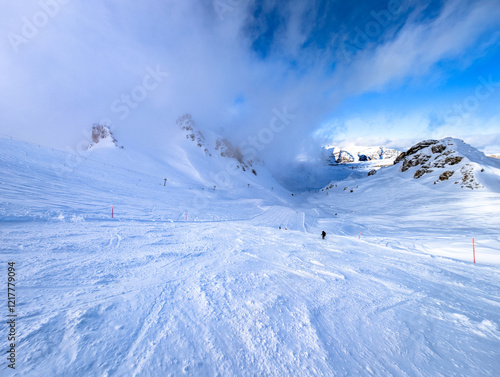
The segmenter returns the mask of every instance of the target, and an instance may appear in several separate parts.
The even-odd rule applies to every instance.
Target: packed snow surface
[[[500,189],[493,178],[481,181],[487,186],[477,190],[463,190],[457,184],[434,185],[397,172],[398,166],[362,180],[345,180],[332,189],[313,193],[290,193],[282,188],[261,168],[258,175],[238,171],[220,185],[223,158],[207,163],[199,152],[175,150],[176,165],[165,165],[162,161],[118,149],[82,151],[79,156],[0,138],[0,257],[5,282],[8,262],[16,261],[17,357],[15,372],[8,367],[5,352],[0,362],[1,375],[10,376],[408,376],[497,376],[500,369]],[[7,321],[2,320],[2,348],[6,348]],[[476,242],[476,264],[472,263],[472,237]],[[498,165],[488,165],[488,174],[495,175]],[[324,241],[320,236],[322,229],[329,233]]]

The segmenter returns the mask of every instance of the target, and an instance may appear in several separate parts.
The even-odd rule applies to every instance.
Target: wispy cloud
[[[237,142],[247,139],[268,125],[275,109],[287,108],[295,117],[286,132],[281,133],[260,153],[271,162],[291,158],[299,151],[313,149],[308,145],[317,141],[313,133],[326,124],[337,125],[322,129],[334,137],[355,137],[359,130],[375,134],[385,123],[401,134],[404,126],[389,122],[392,116],[373,118],[368,128],[366,121],[355,122],[356,114],[348,114],[346,123],[335,111],[345,100],[372,92],[397,91],[400,86],[435,75],[450,74],[439,65],[445,62],[467,62],[458,69],[465,69],[486,51],[498,47],[500,9],[494,0],[467,1],[452,0],[431,9],[404,1],[390,24],[374,29],[366,44],[360,45],[346,57],[342,52],[346,39],[352,40],[358,30],[366,31],[378,19],[373,15],[389,10],[389,3],[374,7],[373,2],[363,1],[350,5],[327,1],[228,1],[223,18],[213,2],[149,0],[143,3],[71,0],[37,0],[6,4],[0,16],[0,70],[0,127],[2,132],[60,147],[77,142],[83,129],[102,119],[112,120],[121,142],[162,146],[179,115],[190,111],[200,126],[224,133]],[[142,85],[149,66],[169,73],[154,90],[147,91],[147,97],[130,105],[130,114],[124,119],[113,104]],[[29,23],[36,24],[36,35],[29,38],[25,35]],[[19,36],[25,39],[13,47],[12,36]],[[46,11],[48,4],[57,7],[57,11]],[[429,115],[427,110],[419,115],[423,120]],[[46,13],[47,22],[40,15]]]
[[[449,59],[461,59],[484,33],[488,32],[492,26],[497,26],[500,18],[500,10],[495,1],[488,0],[472,2],[457,0],[446,2],[438,17],[431,20],[422,20],[411,17],[393,39],[366,49],[355,57],[352,62],[344,66],[335,73],[332,85],[343,87],[342,96],[360,94],[369,91],[377,91],[382,90],[389,85],[426,74],[438,62]],[[490,39],[488,44],[481,45],[482,50],[498,43],[498,39],[494,40]]]

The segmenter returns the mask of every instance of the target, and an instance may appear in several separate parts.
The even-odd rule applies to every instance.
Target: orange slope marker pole
[[[474,263],[476,263],[475,254],[475,241],[473,237],[472,241],[473,247],[473,259]]]
[[[360,239],[361,233],[362,232],[359,232],[358,239]]]
[[[114,206],[112,206],[112,218],[114,218]]]

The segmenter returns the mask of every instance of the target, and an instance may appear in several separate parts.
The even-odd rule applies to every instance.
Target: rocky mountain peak
[[[477,173],[485,171],[480,165],[471,161],[463,154],[458,151],[459,143],[465,144],[462,141],[448,138],[441,140],[426,140],[416,144],[396,158],[394,164],[401,164],[400,171],[405,172],[410,171],[415,179],[419,179],[425,176],[434,177],[434,184],[449,180],[453,180],[455,184],[460,184],[462,188],[478,189],[483,187],[476,178]]]

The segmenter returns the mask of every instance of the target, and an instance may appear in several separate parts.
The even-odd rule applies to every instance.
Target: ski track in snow
[[[222,231],[217,224],[170,224],[118,223],[114,225],[123,236],[119,247],[107,247],[111,236],[93,224],[82,227],[72,224],[71,233],[80,249],[60,248],[58,235],[68,231],[68,224],[15,224],[4,239],[11,244],[20,228],[39,242],[37,251],[18,252],[16,257],[23,285],[19,288],[20,314],[19,323],[23,324],[19,350],[20,375],[70,375],[76,373],[107,375],[157,375],[163,373],[175,375],[335,375],[370,374],[369,369],[376,375],[448,375],[450,370],[463,375],[493,375],[498,365],[500,294],[498,271],[494,267],[473,265],[444,258],[438,260],[425,255],[362,243],[355,238],[328,236],[326,242],[304,232],[278,230],[234,221],[232,228]],[[84,246],[90,235],[97,249],[90,253]]]
[[[331,192],[326,202],[324,194],[295,196],[284,199],[260,189],[211,192],[205,207],[192,207],[192,192],[182,188],[159,191],[142,181],[120,185],[108,168],[86,167],[101,178],[79,187],[86,174],[52,177],[50,167],[39,167],[37,176],[32,165],[4,157],[5,166],[0,172],[0,228],[2,264],[16,260],[18,315],[17,370],[12,374],[5,360],[0,361],[1,375],[28,376],[234,376],[373,376],[496,376],[500,367],[500,291],[498,219],[469,210],[471,203],[461,197],[464,217],[446,215],[456,198],[427,210],[428,199],[420,197],[409,207],[405,200],[399,207],[393,200],[404,194],[389,187],[389,197]],[[469,229],[477,230],[479,264],[471,264]],[[484,213],[498,207],[500,196],[487,193]],[[115,219],[110,219],[110,203],[115,203]],[[324,241],[319,235],[323,228],[329,233]],[[0,332],[8,333],[4,322]]]

